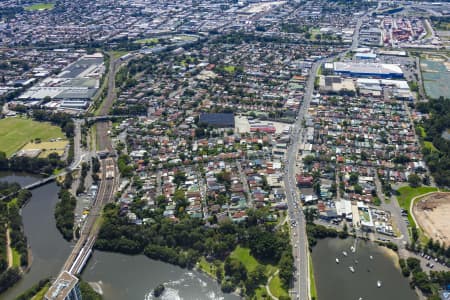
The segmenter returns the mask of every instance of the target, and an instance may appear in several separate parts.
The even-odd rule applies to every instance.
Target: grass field
[[[250,250],[250,249],[238,246],[235,249],[230,255],[230,257],[238,260],[243,263],[247,270],[249,272],[253,271],[260,264],[264,266],[265,268],[265,273],[268,277],[275,273],[277,269],[277,267],[270,264],[263,264],[259,262],[251,255]]]
[[[309,268],[310,286],[310,290],[311,298],[313,299],[317,299],[317,292],[315,282],[314,272],[312,260],[311,256],[309,254]]]
[[[282,296],[286,296],[285,297],[289,296],[287,292],[281,287],[281,283],[280,279],[278,275],[275,275],[269,283],[269,288],[271,292],[274,296],[278,298]]]
[[[127,51],[111,51],[109,54],[111,55],[113,59],[117,59],[127,54],[129,52]]]
[[[432,142],[426,141],[423,142],[423,147],[428,149],[432,152],[438,151],[435,147]]]
[[[404,209],[408,210],[408,219],[411,226],[415,227],[416,225],[409,212],[411,201],[414,197],[431,192],[437,191],[438,189],[434,187],[431,187],[425,186],[414,188],[409,186],[405,186],[398,189],[399,194],[400,193],[397,197],[398,202],[400,206]]]
[[[12,248],[11,247],[13,259],[13,267],[20,267],[20,255],[17,251],[16,249]]]
[[[69,142],[66,140],[60,140],[62,141],[46,142],[37,143],[31,142],[26,144],[21,150],[39,149],[43,151],[39,154],[39,157],[46,157],[51,153],[57,152],[56,153],[61,156],[64,152],[65,149]]]
[[[230,257],[238,260],[243,263],[246,268],[248,272],[255,270],[259,263],[258,262],[250,253],[250,249],[246,248],[243,248],[239,246],[230,254]]]
[[[34,300],[40,300],[44,299],[45,293],[49,290],[50,286],[50,283],[48,283],[31,299]]]
[[[422,126],[417,126],[418,134],[421,136],[419,137],[425,138],[427,136],[425,130]]]
[[[30,11],[47,10],[52,10],[54,8],[55,4],[53,3],[38,3],[30,6],[26,6],[25,9],[25,10]]]
[[[266,290],[265,287],[261,286],[255,290],[255,299],[267,300],[271,300],[271,299],[268,295]]]
[[[213,278],[216,278],[216,271],[217,269],[214,263],[210,263],[204,258],[206,257],[201,257],[201,258],[198,263],[198,267],[203,271]],[[221,268],[223,268],[222,263],[220,267]]]
[[[227,73],[231,73],[230,74],[235,72],[236,68],[235,66],[229,65],[228,66],[224,66],[223,68],[225,72],[226,71]]]
[[[238,260],[243,263],[248,273],[256,269],[257,266],[261,264],[265,267],[265,273],[268,278],[272,275],[277,271],[277,267],[270,264],[262,264],[257,261],[251,254],[249,249],[238,246],[230,255],[230,257]],[[281,285],[280,279],[278,275],[275,275],[269,283],[269,288],[274,296],[279,297],[282,295],[288,296],[287,292],[283,288]],[[263,287],[259,287],[255,292],[257,294],[265,294]]]
[[[64,135],[60,128],[47,123],[34,121],[30,119],[18,118],[8,118],[0,120],[0,151],[5,152],[7,156],[10,156],[24,146],[28,142],[37,138],[40,138],[43,142],[53,138],[64,138]]]
[[[135,43],[142,44],[157,44],[159,41],[159,39],[155,38],[146,38],[144,39],[140,39],[135,41]]]
[[[320,29],[318,28],[313,28],[309,31],[311,35],[310,41],[311,39],[311,41],[315,41],[318,39],[316,38],[318,34],[319,36],[320,34]]]

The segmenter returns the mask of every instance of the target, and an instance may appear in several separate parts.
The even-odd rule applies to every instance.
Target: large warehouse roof
[[[363,75],[367,75],[392,76],[401,77],[403,76],[403,72],[399,66],[395,64],[366,63],[341,62],[334,62],[334,71],[338,73],[358,74]]]

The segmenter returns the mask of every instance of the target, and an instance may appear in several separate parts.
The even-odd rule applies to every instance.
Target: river
[[[183,269],[172,265],[149,259],[142,255],[133,256],[97,251],[95,250],[82,275],[83,279],[97,283],[103,290],[105,300],[142,300],[153,299],[149,294],[159,283],[165,283],[166,290],[162,298],[174,300],[179,299],[220,299],[229,300],[240,299],[236,296],[222,293],[218,284],[213,280],[200,272]],[[61,269],[72,248],[72,244],[64,240],[56,228],[54,216],[54,207],[58,199],[58,186],[54,182],[32,190],[32,199],[22,208],[22,216],[24,228],[32,253],[32,264],[30,269],[19,282],[0,296],[0,300],[13,299],[35,284],[40,280],[49,277],[56,277]],[[35,181],[40,177],[23,173],[0,172],[0,180],[26,185]]]
[[[61,235],[56,228],[55,219],[53,214],[55,205],[58,200],[58,186],[53,182],[32,190],[32,199],[22,208],[22,217],[25,234],[32,252],[32,265],[28,273],[24,274],[23,278],[15,285],[4,293],[0,295],[0,299],[13,299],[35,284],[40,280],[49,277],[55,277],[59,272],[71,249],[69,243],[63,239]],[[12,182],[17,182],[22,185],[26,185],[35,181],[40,177],[22,173],[0,173],[0,180]]]
[[[120,300],[124,299],[137,300],[146,300],[153,299],[150,292],[159,284],[164,283],[166,289],[163,295],[160,299],[175,300],[182,299],[190,300],[194,299],[198,300],[221,299],[228,300],[241,299],[235,295],[225,294],[222,293],[218,284],[202,273],[196,271],[184,269],[165,263],[149,259],[143,255],[132,256],[99,251],[95,251],[83,273],[82,278],[87,281],[97,283],[103,291],[104,299],[109,300]]]
[[[337,239],[329,239],[319,240],[317,245],[313,249],[312,255],[314,268],[315,280],[318,293],[318,299],[323,300],[334,300],[338,299],[353,300],[357,300],[361,298],[365,300],[396,300],[400,299],[415,300],[418,298],[414,291],[410,288],[408,280],[402,276],[396,262],[398,258],[392,251],[369,242],[358,240],[355,253],[352,253],[350,249],[354,242],[351,238],[345,240]],[[350,265],[354,267],[355,272],[353,273],[349,270]],[[377,280],[381,280],[381,287],[377,287]],[[343,251],[347,251],[347,257],[343,255]],[[339,264],[335,262],[337,257],[339,260]]]

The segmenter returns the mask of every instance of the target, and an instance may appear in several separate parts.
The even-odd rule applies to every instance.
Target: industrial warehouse
[[[90,55],[85,55],[62,70],[58,75],[48,77],[44,79],[36,85],[30,88],[21,95],[18,99],[30,103],[43,103],[46,108],[51,109],[75,110],[77,111],[86,109],[89,105],[92,98],[98,89],[100,84],[100,79],[104,71],[103,56],[100,52]]]
[[[398,65],[394,64],[375,63],[347,62],[336,62],[332,63],[327,63],[324,68],[333,70],[337,74],[346,75],[354,77],[365,77],[388,78],[403,78],[403,71]]]

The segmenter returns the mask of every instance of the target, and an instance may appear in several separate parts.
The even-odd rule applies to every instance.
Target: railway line
[[[96,226],[95,222],[98,216],[99,216],[104,205],[112,201],[114,196],[114,189],[116,182],[116,170],[114,158],[106,158],[101,160],[102,170],[102,179],[100,185],[99,191],[94,201],[90,212],[81,230],[80,236],[71,253],[63,266],[62,271],[67,271],[72,274],[79,274],[87,261],[92,251],[92,248],[95,243],[100,227],[101,226]]]

